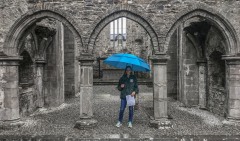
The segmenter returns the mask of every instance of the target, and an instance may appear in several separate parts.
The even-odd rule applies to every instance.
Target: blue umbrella
[[[119,54],[115,54],[111,56],[104,60],[104,63],[117,68],[124,69],[127,67],[125,66],[131,66],[133,71],[139,71],[146,72],[150,71],[150,68],[148,63],[144,60],[132,54],[124,53],[117,53]]]

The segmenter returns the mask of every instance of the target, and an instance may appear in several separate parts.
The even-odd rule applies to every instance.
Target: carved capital
[[[158,63],[162,64],[166,64],[169,59],[170,61],[170,56],[164,53],[158,53],[156,54],[155,54],[151,56],[150,57],[151,61],[152,59],[153,64],[158,64]]]

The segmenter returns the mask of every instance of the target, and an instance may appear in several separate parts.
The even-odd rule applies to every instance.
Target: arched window
[[[113,41],[113,47],[120,46],[124,47],[123,44],[124,46],[123,41],[127,40],[126,39],[126,18],[124,17],[117,19],[111,22],[110,25],[110,40]],[[117,44],[115,44],[115,41],[117,41]]]

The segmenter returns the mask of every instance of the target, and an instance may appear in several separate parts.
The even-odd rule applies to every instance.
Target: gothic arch
[[[151,41],[153,48],[152,47],[153,52],[157,52],[160,51],[159,47],[158,36],[156,32],[157,31],[154,22],[148,17],[147,17],[146,13],[143,12],[139,10],[138,9],[137,7],[130,5],[121,5],[116,7],[114,6],[107,11],[107,12],[100,16],[95,20],[98,22],[96,22],[92,25],[93,29],[92,31],[89,31],[88,36],[88,51],[91,53],[93,53],[94,47],[95,42],[98,36],[105,26],[106,26],[112,21],[119,18],[124,17],[125,17],[138,23],[139,24],[147,31],[151,38]]]
[[[166,36],[166,38],[164,46],[164,50],[167,52],[170,39],[176,29],[183,23],[189,19],[195,17],[201,17],[208,20],[209,21],[220,30],[223,35],[225,39],[227,44],[226,53],[229,54],[237,54],[239,51],[238,47],[239,45],[239,39],[236,32],[234,28],[228,20],[218,12],[206,5],[205,4],[197,3],[197,4],[177,14],[174,19],[176,19],[173,23]]]
[[[81,33],[82,33],[79,26],[71,17],[72,16],[60,10],[52,8],[53,7],[43,7],[39,8],[37,7],[33,9],[35,10],[29,11],[26,13],[14,23],[7,35],[3,48],[4,53],[10,56],[18,56],[19,54],[18,44],[19,44],[21,36],[25,34],[23,33],[36,22],[37,22],[42,19],[49,17],[57,20],[61,22],[70,29],[73,34],[74,35],[76,48],[80,51],[82,46],[82,42]]]

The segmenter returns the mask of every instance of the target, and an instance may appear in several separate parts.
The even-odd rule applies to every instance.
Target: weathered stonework
[[[92,93],[91,86],[85,88],[85,83],[92,84],[84,81],[85,77],[92,75],[92,66],[87,68],[88,75],[81,76],[80,68],[76,57],[83,53],[87,53],[93,56],[95,52],[100,53],[93,57],[101,56],[103,48],[107,46],[103,43],[99,44],[100,35],[108,32],[104,28],[112,21],[120,17],[125,17],[140,25],[145,31],[143,32],[137,29],[141,35],[140,37],[149,48],[139,42],[135,44],[137,49],[141,48],[143,50],[135,50],[142,58],[146,59],[152,55],[160,54],[168,54],[172,59],[167,66],[153,64],[153,74],[168,73],[168,78],[152,76],[157,84],[167,83],[161,90],[165,94],[160,96],[167,96],[167,89],[177,85],[177,89],[170,92],[174,95],[187,106],[193,106],[198,105],[202,108],[206,106],[211,112],[224,116],[227,112],[228,117],[235,119],[239,119],[240,115],[238,102],[236,98],[228,97],[226,95],[232,96],[236,95],[238,88],[236,82],[231,79],[238,79],[238,65],[228,64],[227,69],[219,59],[215,59],[216,52],[221,52],[219,56],[224,55],[239,56],[239,47],[240,25],[239,21],[240,1],[212,0],[211,1],[205,0],[155,0],[151,1],[143,0],[119,0],[115,1],[111,0],[106,1],[92,0],[72,0],[68,1],[58,0],[51,1],[41,0],[9,0],[0,3],[0,50],[4,52],[8,57],[13,56],[19,57],[23,51],[27,51],[33,62],[34,88],[33,95],[29,94],[28,101],[35,98],[34,94],[37,95],[36,105],[42,106],[42,91],[48,94],[45,100],[47,105],[53,106],[57,95],[58,97],[56,107],[64,102],[64,92],[73,95],[80,92],[80,88],[84,91]],[[3,82],[0,94],[1,120],[9,120],[19,118],[19,107],[11,103],[19,104],[19,100],[16,96],[18,92],[18,71],[17,66],[10,63],[4,59],[0,75],[2,76]],[[54,30],[58,31],[59,27],[48,23],[53,19],[66,27],[66,35],[71,38],[69,40],[58,34],[42,38],[36,31],[40,29],[49,30],[52,26]],[[166,114],[166,107],[160,110],[159,106],[160,102],[154,101],[156,107],[155,117],[164,117]],[[45,68],[38,67],[36,60],[46,60]],[[83,110],[86,114],[91,116],[91,107]],[[35,43],[34,45],[26,45],[29,38]],[[154,94],[160,90],[159,86],[154,85]],[[207,59],[206,64],[199,63],[199,59]],[[224,73],[228,73],[235,69],[237,70],[228,74],[228,77],[224,78]],[[236,60],[227,58],[228,62],[237,62]],[[59,92],[53,90],[56,88],[62,88]],[[11,100],[8,93],[14,94]],[[225,86],[218,85],[227,81]],[[219,74],[219,79],[215,79],[217,74]],[[72,83],[63,83],[65,80]],[[49,83],[52,86],[47,89]],[[91,105],[91,101],[85,104]],[[206,29],[200,27],[210,27]],[[55,39],[57,35],[60,39]],[[9,90],[4,88],[9,86]],[[86,97],[86,99],[91,99],[91,97]],[[104,46],[97,49],[98,46]],[[66,66],[64,70],[64,62]],[[9,109],[12,105],[13,109]],[[43,81],[41,85],[41,78]]]
[[[227,106],[226,77],[225,63],[222,59],[221,61],[221,56],[225,54],[225,48],[226,43],[224,43],[223,39],[224,39],[220,33],[221,32],[214,27],[211,27],[209,31],[208,36],[206,40],[206,47],[207,67],[207,109],[212,112],[221,116],[226,117],[227,115]],[[221,41],[223,42],[218,42]]]
[[[1,83],[0,81],[2,88],[1,86],[0,92],[1,96],[0,103],[1,107],[0,110],[1,114],[0,116],[0,120],[12,120],[19,119],[19,98],[18,79],[18,69],[19,61],[23,58],[15,57],[7,57],[7,56],[3,54],[0,59],[0,69],[1,73],[0,77]]]
[[[161,123],[166,123],[170,124],[170,122],[168,120],[167,100],[167,61],[171,58],[165,54],[158,54],[156,55],[151,57],[151,59],[153,63],[153,86],[154,84],[153,96],[154,106],[153,104],[154,110],[154,118],[151,122],[150,120],[150,125],[156,128],[161,128],[162,125],[165,127],[165,126],[166,125]]]
[[[118,80],[122,75],[122,70],[117,69],[104,64],[103,60],[114,53],[122,53],[120,52],[130,53],[134,54],[148,61],[148,57],[151,55],[152,51],[152,46],[150,42],[150,38],[147,32],[137,23],[129,19],[126,19],[126,40],[123,41],[123,45],[119,44],[118,45],[118,40],[114,41],[110,39],[110,24],[107,25],[101,32],[98,36],[98,37],[95,43],[94,52],[94,57],[98,58],[98,60],[94,62],[94,78],[97,79],[101,78],[103,80]],[[143,79],[149,78],[149,74],[138,72],[137,75],[138,78]],[[99,66],[100,68],[100,73],[99,70]]]
[[[239,95],[240,83],[239,78],[240,78],[239,74],[240,66],[240,57],[238,56],[234,56],[225,55],[222,59],[226,60],[227,66],[227,72],[228,72],[227,76],[228,82],[227,80],[228,89],[227,93],[229,98],[227,103],[228,103],[227,107],[228,111],[227,114],[227,118],[231,120],[239,120],[240,118],[240,110]]]
[[[89,54],[81,54],[80,58],[79,56],[80,67],[80,71],[81,71],[80,75],[81,79],[80,84],[80,96],[79,94],[80,102],[80,117],[79,115],[80,120],[76,122],[75,128],[82,129],[90,128],[94,127],[97,122],[97,121],[93,119],[93,108],[92,110],[93,102],[93,64],[94,58]]]
[[[198,85],[199,89],[198,88],[199,96],[199,107],[202,109],[206,109],[207,104],[206,97],[206,91],[207,93],[206,86],[207,88],[206,79],[206,71],[207,71],[206,67],[206,63],[207,63],[205,59],[199,59],[197,62],[199,66],[199,81]]]

